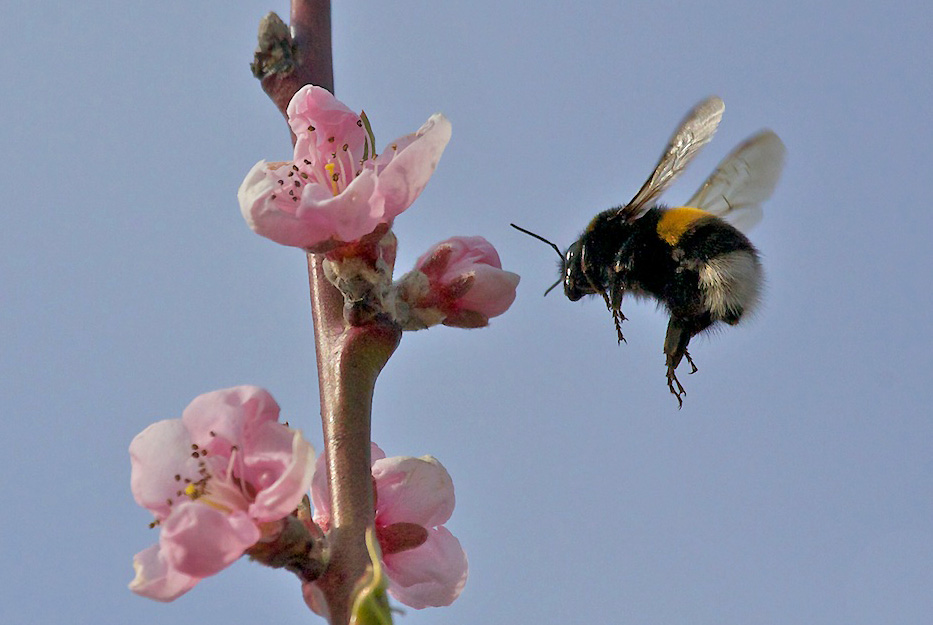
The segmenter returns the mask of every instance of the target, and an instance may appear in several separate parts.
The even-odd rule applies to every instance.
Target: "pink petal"
[[[327,475],[326,458],[323,452],[317,459],[311,485],[311,501],[314,509],[313,516],[313,521],[325,530],[329,527],[330,513],[330,490]]]
[[[135,571],[135,576],[128,586],[135,593],[148,598],[166,602],[171,601],[185,593],[198,583],[200,578],[183,574],[170,567],[166,561],[158,545],[154,545],[135,555],[133,563]]]
[[[417,131],[415,139],[402,149],[396,151],[393,157],[385,168],[379,170],[375,191],[372,198],[373,205],[382,210],[386,217],[392,219],[409,207],[423,190],[434,171],[451,136],[451,124],[442,114],[435,114]]]
[[[326,597],[323,591],[316,582],[302,582],[302,594],[306,604],[312,611],[330,622],[330,616]]]
[[[306,150],[313,153],[334,151],[334,144],[327,141],[330,137],[339,138],[341,143],[348,143],[355,147],[363,142],[366,131],[358,124],[360,116],[334,97],[328,90],[317,86],[306,85],[293,96],[286,110],[290,127],[300,142],[309,142],[301,150],[296,143],[296,161],[304,157]],[[315,131],[310,131],[308,127],[314,127]]]
[[[254,491],[265,490],[279,479],[293,459],[294,440],[301,437],[299,432],[277,422],[266,422],[251,431],[239,447],[241,454],[235,467],[235,477],[245,480]]]
[[[448,280],[476,265],[487,265],[501,270],[501,264],[499,256],[493,245],[481,236],[464,237],[455,235],[443,243],[453,247],[446,274]]]
[[[377,501],[376,520],[379,525],[388,525],[401,522],[413,523],[429,528],[441,525],[449,519],[453,511],[455,502],[453,482],[443,465],[430,455],[419,458],[407,457],[393,457],[376,461],[373,465],[373,473],[377,487]]]
[[[521,277],[517,274],[492,267],[488,265],[476,265],[473,270],[475,280],[472,287],[458,302],[461,309],[479,312],[487,317],[498,316],[506,311],[514,301],[516,294],[516,289]]]
[[[299,220],[295,214],[297,207],[286,197],[281,197],[281,189],[277,182],[280,177],[275,174],[287,166],[281,167],[277,170],[270,170],[267,162],[259,161],[249,172],[239,188],[237,195],[243,217],[254,232],[283,245],[302,247],[309,241],[315,241],[326,220],[321,215],[320,223],[316,223],[314,214]],[[314,193],[308,189],[313,186],[324,196],[333,195],[318,185],[307,185],[302,193]]]
[[[169,419],[152,424],[134,438],[129,447],[131,462],[131,489],[138,504],[148,509],[159,519],[163,519],[169,515],[173,503],[177,498],[177,492],[184,478],[198,479],[198,471],[197,460],[191,457],[191,440],[187,429],[181,419]]]
[[[195,398],[183,412],[182,419],[191,434],[192,442],[214,454],[228,456],[233,445],[242,446],[249,431],[268,421],[277,421],[279,416],[279,406],[267,391],[259,387],[245,385],[206,393]]]
[[[385,452],[375,443],[371,443],[371,447],[370,454],[371,464],[379,460],[386,458]]]
[[[237,559],[261,537],[259,529],[246,513],[238,510],[229,513],[196,501],[178,504],[170,515],[161,525],[160,546],[170,567],[185,574],[201,578],[217,573]]]
[[[299,202],[294,202],[288,194],[283,194],[278,180],[286,177],[290,164],[271,169],[266,161],[260,161],[249,172],[240,187],[237,195],[243,217],[251,229],[258,234],[283,245],[299,247],[309,247],[327,238],[327,234],[333,229],[328,226],[329,218],[326,214],[310,212],[298,217]],[[318,184],[306,184],[301,195],[310,202],[333,198],[331,190]]]
[[[329,239],[345,242],[354,241],[370,233],[380,224],[389,222],[392,217],[387,217],[384,211],[374,206],[370,199],[377,183],[375,171],[365,167],[336,197],[330,193],[326,196],[310,191],[317,185],[306,185],[298,208],[297,217],[303,220],[312,220],[315,225],[314,234],[310,244],[302,247],[309,248]]]
[[[249,446],[249,452],[243,460],[247,468],[247,482],[259,490],[249,508],[249,516],[258,521],[270,521],[283,518],[294,511],[310,487],[315,466],[315,455],[312,447],[297,430],[291,430],[282,424],[266,422]]]
[[[460,594],[467,580],[468,566],[466,555],[457,539],[444,526],[430,530],[427,542],[417,548],[385,556],[386,571],[390,581],[388,592],[402,603],[417,609],[432,606],[445,606],[451,604]]]

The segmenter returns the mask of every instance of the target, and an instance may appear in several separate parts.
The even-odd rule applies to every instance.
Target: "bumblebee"
[[[725,108],[722,99],[712,96],[690,110],[673,135],[652,174],[629,203],[599,213],[564,254],[554,243],[516,225],[511,226],[552,246],[561,258],[561,277],[545,294],[562,282],[566,296],[574,302],[586,295],[600,295],[611,312],[619,344],[625,340],[620,327],[625,318],[621,309],[624,294],[655,299],[670,315],[663,351],[666,358],[668,388],[682,407],[685,390],[674,372],[685,358],[694,372],[698,371],[687,349],[691,338],[721,323],[735,325],[753,309],[760,298],[763,276],[759,253],[743,232],[759,221],[762,215],[761,204],[772,194],[783,166],[785,147],[774,131],[763,130],[740,143],[720,164],[683,207],[664,207],[656,201],[714,134]]]

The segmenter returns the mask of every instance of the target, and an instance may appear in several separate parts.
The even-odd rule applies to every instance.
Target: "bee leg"
[[[687,349],[689,342],[692,337],[708,328],[712,323],[712,317],[707,313],[690,317],[671,316],[668,327],[664,345],[664,352],[666,356],[668,387],[677,398],[680,406],[682,403],[682,396],[686,393],[683,387],[678,381],[674,372],[685,357],[692,369],[691,374],[698,370]]]
[[[617,308],[612,310],[614,324],[617,332],[617,343],[620,344],[624,342],[627,342],[621,331],[621,322],[626,320],[626,317]]]
[[[668,367],[667,374],[667,381],[670,392],[674,395],[678,402],[678,409],[682,408],[683,402],[682,398],[686,393],[684,388],[677,378],[673,368]]]
[[[676,376],[675,371],[685,356],[695,372],[696,368],[687,351],[687,346],[692,335],[691,325],[687,320],[672,316],[669,322],[664,345],[664,352],[666,356],[667,373],[666,374],[669,390],[678,399],[678,408],[682,407],[682,399],[686,392]]]
[[[688,351],[685,348],[684,352],[684,356],[690,365],[692,369],[689,373],[690,374],[696,373],[698,370]]]
[[[625,321],[626,317],[622,313],[620,309],[621,303],[622,292],[618,291],[618,297],[614,291],[611,301],[609,294],[605,291],[601,292],[608,309],[612,315],[614,324],[617,334],[617,341],[620,344],[626,341],[621,330],[621,322]]]
[[[625,290],[616,278],[618,274],[615,274],[609,278],[609,285],[608,294],[604,291],[603,293],[607,306],[612,314],[617,333],[619,344],[626,342],[621,330],[621,323],[627,319],[621,310],[621,305]]]

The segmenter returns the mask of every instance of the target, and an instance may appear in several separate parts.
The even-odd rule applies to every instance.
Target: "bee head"
[[[585,295],[594,293],[590,282],[584,272],[584,255],[583,238],[574,242],[567,250],[562,259],[561,272],[566,297],[572,301],[577,301]]]

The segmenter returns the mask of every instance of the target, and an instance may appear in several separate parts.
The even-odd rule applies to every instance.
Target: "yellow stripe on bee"
[[[657,232],[661,239],[672,245],[676,245],[679,240],[686,230],[696,221],[704,217],[711,216],[711,213],[701,209],[690,207],[677,207],[666,210],[658,222],[657,227]]]

